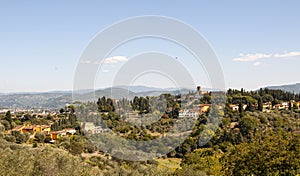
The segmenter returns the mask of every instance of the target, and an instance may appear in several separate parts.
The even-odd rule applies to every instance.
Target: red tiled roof
[[[16,127],[12,129],[12,131],[16,131],[20,130],[25,126],[21,125],[18,125],[20,126],[16,126]]]
[[[26,126],[22,129],[28,130],[32,130],[33,128],[33,126]]]
[[[48,125],[41,125],[42,129],[49,128],[51,127]]]
[[[200,106],[211,106],[211,104],[200,104]]]
[[[63,130],[59,130],[61,131],[50,131],[49,134],[58,134],[67,133],[67,131]]]

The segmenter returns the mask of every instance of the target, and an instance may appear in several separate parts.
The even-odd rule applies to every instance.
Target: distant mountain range
[[[9,109],[14,108],[24,108],[28,109],[33,108],[47,108],[52,109],[57,108],[62,105],[66,105],[64,104],[69,103],[73,100],[72,99],[71,93],[19,93],[15,94],[8,94],[0,95],[0,109],[9,108]]]
[[[272,89],[276,89],[276,90],[278,89],[290,92],[300,93],[300,83],[296,83],[296,84],[285,85],[273,86],[269,86],[265,88]]]
[[[18,93],[0,94],[0,109],[22,108],[27,108],[25,109],[34,108],[43,108],[56,109],[60,108],[77,100],[82,101],[96,101],[98,98],[103,96],[115,98],[117,99],[125,97],[131,99],[135,96],[158,96],[163,93],[179,94],[180,93],[185,94],[191,91],[196,91],[191,89],[183,88],[178,89],[174,88],[159,88],[143,86],[117,86],[117,87],[101,89],[95,91],[91,90],[82,90],[74,92],[70,91],[62,91],[40,92]]]
[[[93,90],[82,90],[74,92],[70,91],[61,91],[39,92],[34,92],[6,93],[0,93],[0,109],[23,108],[29,109],[32,108],[41,108],[56,109],[60,108],[77,100],[82,101],[96,101],[98,97],[102,97],[103,96],[115,98],[117,99],[125,97],[131,99],[135,96],[158,96],[163,93],[180,94],[185,94],[191,91],[195,91],[195,89],[181,88],[161,88],[142,86],[115,86],[117,87],[100,89],[95,91]],[[275,86],[271,86],[265,87],[271,89],[279,89],[291,92],[300,93],[300,83],[295,84]],[[204,88],[203,90],[210,91],[216,91],[216,90]]]

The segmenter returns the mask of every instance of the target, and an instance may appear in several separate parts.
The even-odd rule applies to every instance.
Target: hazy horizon
[[[65,93],[68,92],[72,93],[73,91],[72,89],[62,90],[64,89],[58,90],[60,89],[53,89],[55,90],[30,91],[9,92],[0,92],[0,94],[12,94],[29,93],[48,93],[57,92],[61,92]],[[280,86],[291,85],[300,84],[296,82],[297,83],[291,83],[276,85],[269,85],[258,87],[254,89],[246,89],[243,87],[236,88],[230,87],[226,88],[226,90],[231,89],[235,89],[239,90],[243,88],[244,89],[247,91],[254,91],[259,89],[262,88],[270,87],[275,86]],[[141,86],[146,87],[152,89],[150,88],[163,89],[179,89],[176,87],[154,87],[150,85],[130,85],[133,87],[137,87]],[[76,90],[78,91],[82,91],[89,90],[87,91],[97,90],[95,91],[100,90],[112,88],[112,87],[97,87],[99,88],[89,89]],[[181,89],[185,89],[196,90],[196,88],[180,87]],[[213,89],[212,87],[201,87],[205,90],[208,90]],[[116,88],[123,86],[127,86],[125,85],[115,85],[117,86],[112,86],[115,88]],[[201,86],[200,84],[199,86]]]

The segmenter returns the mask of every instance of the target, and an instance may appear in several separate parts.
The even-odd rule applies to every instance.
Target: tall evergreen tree
[[[12,121],[12,116],[10,111],[7,111],[5,116],[5,120],[7,120],[10,124]]]
[[[261,97],[259,97],[258,102],[258,109],[259,111],[263,111],[263,102]]]
[[[291,110],[293,109],[293,106],[291,101],[289,101],[288,105],[288,109]]]
[[[244,111],[242,102],[240,102],[239,105],[239,114],[241,118],[244,116]]]

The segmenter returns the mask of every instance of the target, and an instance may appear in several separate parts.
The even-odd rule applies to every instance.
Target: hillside
[[[4,94],[0,94],[0,109],[11,108],[37,108],[58,109],[65,106],[67,104],[69,104],[76,100],[83,101],[93,101],[102,96],[115,98],[117,99],[125,97],[131,100],[135,96],[157,96],[163,93],[167,93],[176,94],[183,93],[183,94],[187,93],[192,90],[184,88],[180,90],[172,88],[165,89],[152,87],[140,86],[130,86],[129,88],[124,86],[119,86],[119,87],[100,89],[95,91],[91,90],[76,91],[73,95],[71,91],[39,92],[41,93],[18,93]]]
[[[300,83],[295,83],[297,84],[283,85],[275,86],[271,86],[265,87],[269,89],[273,89],[280,90],[278,89],[285,91],[291,92],[300,93]]]
[[[66,104],[70,102],[71,102],[71,94],[69,93],[23,93],[21,94],[8,94],[0,95],[0,108],[30,108],[28,109],[35,108],[46,108],[53,109],[64,106]]]

